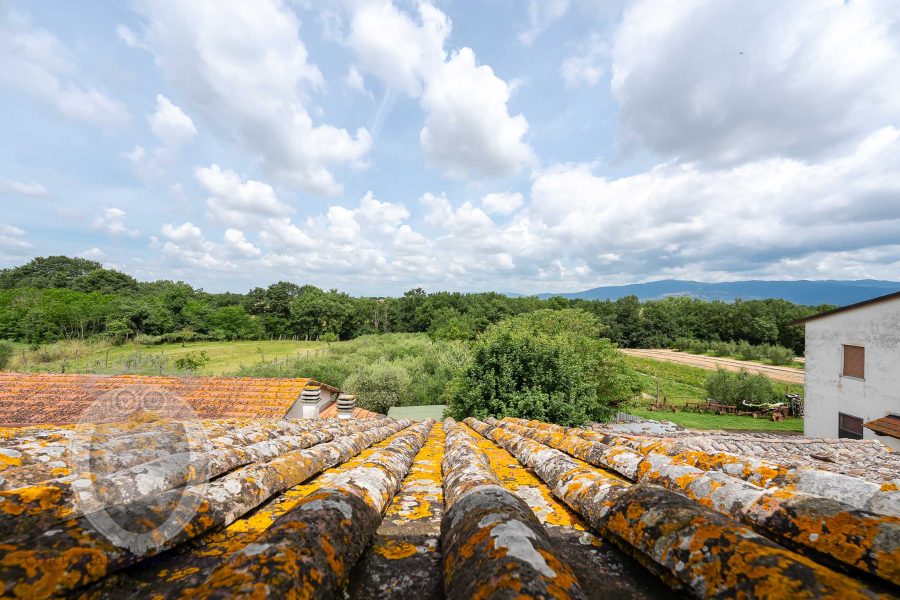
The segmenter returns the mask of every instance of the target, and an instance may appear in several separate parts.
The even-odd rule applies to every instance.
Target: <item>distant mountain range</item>
[[[664,280],[628,285],[601,287],[574,293],[545,293],[537,295],[544,299],[556,296],[571,298],[613,300],[630,295],[636,295],[642,300],[648,300],[676,296],[713,300],[733,301],[738,298],[747,300],[756,299],[779,298],[800,304],[811,305],[830,304],[842,306],[859,302],[900,290],[900,282],[868,280],[808,280],[786,281],[754,280],[712,283],[680,280]]]

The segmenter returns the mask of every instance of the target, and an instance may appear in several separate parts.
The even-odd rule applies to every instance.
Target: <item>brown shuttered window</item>
[[[863,439],[863,419],[850,415],[839,413],[839,438],[859,439]]]
[[[842,375],[855,378],[864,379],[865,369],[864,370],[865,360],[865,348],[861,346],[843,345],[843,368]]]

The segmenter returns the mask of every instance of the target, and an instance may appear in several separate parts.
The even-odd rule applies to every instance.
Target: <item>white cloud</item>
[[[529,0],[528,9],[528,17],[529,23],[528,27],[518,34],[518,40],[523,44],[528,46],[532,45],[535,40],[548,26],[557,21],[565,15],[569,8],[569,0]]]
[[[529,198],[515,193],[486,194],[479,203],[454,201],[444,193],[427,193],[420,196],[421,216],[415,217],[403,203],[382,201],[367,192],[355,206],[330,206],[299,222],[286,215],[258,218],[259,245],[247,239],[242,228],[227,229],[222,242],[210,242],[191,223],[164,226],[161,247],[169,264],[238,272],[265,272],[269,276],[322,281],[331,286],[352,286],[361,291],[424,285],[430,289],[503,289],[525,292],[586,289],[601,283],[624,283],[666,277],[708,280],[833,276],[895,278],[900,259],[896,233],[900,228],[900,205],[890,200],[900,196],[900,129],[883,128],[843,155],[812,162],[780,158],[712,169],[671,160],[630,176],[604,177],[588,164],[560,164],[535,172]]]
[[[278,0],[262,0],[248,4],[199,0],[195,2],[162,0],[139,2],[139,11],[147,18],[142,37],[152,50],[167,79],[178,88],[196,117],[209,124],[210,130],[239,143],[252,154],[259,156],[270,170],[307,190],[325,194],[339,194],[342,188],[330,170],[333,166],[358,164],[371,149],[371,137],[363,127],[353,134],[334,126],[314,123],[306,107],[309,94],[324,88],[325,82],[320,70],[308,60],[308,53],[300,37],[299,23],[294,12]]]
[[[92,247],[81,252],[79,254],[80,257],[92,260],[100,260],[105,257],[105,252],[101,249],[96,247]]]
[[[420,137],[427,159],[453,177],[510,175],[535,161],[535,155],[523,138],[528,129],[528,122],[522,114],[510,116],[507,105],[511,91],[506,82],[496,76],[489,66],[476,64],[474,52],[468,48],[463,48],[452,56],[429,82],[421,101],[427,115]]]
[[[50,193],[42,184],[35,182],[22,182],[11,180],[0,180],[0,195],[19,196],[43,199],[51,197]]]
[[[177,226],[169,223],[164,224],[161,228],[161,232],[163,236],[172,241],[183,244],[194,245],[203,240],[202,230],[189,221]]]
[[[231,250],[233,254],[243,257],[257,257],[261,255],[261,250],[247,240],[244,233],[236,229],[230,228],[225,231],[224,237],[225,245]]]
[[[93,223],[94,228],[102,231],[110,236],[117,237],[136,237],[140,234],[136,229],[132,229],[127,226],[127,220],[125,211],[119,208],[113,207],[104,207],[102,216],[96,218]]]
[[[153,180],[162,176],[176,159],[182,147],[192,141],[197,133],[196,127],[190,117],[163,95],[159,93],[156,98],[156,111],[147,117],[152,133],[160,140],[161,144],[150,151],[139,145],[134,147],[131,151],[123,153],[124,157],[131,162],[139,175],[148,180]]]
[[[485,212],[489,214],[509,215],[519,209],[523,204],[523,198],[521,193],[491,193],[482,197],[481,204]]]
[[[242,181],[238,174],[231,170],[223,169],[217,163],[207,167],[200,167],[194,170],[198,182],[212,195],[207,198],[209,213],[216,222],[237,225],[241,225],[260,218],[285,216],[293,212],[290,206],[279,201],[272,187],[265,183],[253,180]]]
[[[0,246],[5,249],[26,248],[30,248],[31,244],[24,239],[26,235],[25,230],[15,226],[0,223]]]
[[[380,0],[363,4],[353,13],[347,42],[353,51],[361,68],[375,76],[391,89],[415,97],[420,96],[424,83],[441,67],[445,57],[444,44],[451,28],[451,23],[444,13],[426,2],[418,3],[419,24],[387,0]]]
[[[523,115],[509,115],[508,105],[512,86],[496,75],[489,65],[477,65],[474,51],[466,46],[448,57],[445,45],[452,26],[446,15],[428,2],[418,2],[418,20],[414,19],[388,0],[377,0],[356,6],[351,16],[350,31],[346,40],[360,68],[380,80],[389,91],[419,98],[426,115],[425,125],[420,134],[420,141],[430,163],[453,177],[482,177],[507,176],[534,162],[534,153],[524,139],[529,124]]]
[[[717,170],[702,170],[697,165],[662,164],[646,172],[611,180],[594,175],[588,165],[560,165],[540,173],[533,183],[530,218],[546,227],[546,233],[568,257],[585,262],[597,274],[607,272],[608,255],[615,255],[614,270],[644,278],[675,273],[695,277],[718,273],[756,273],[770,264],[812,255],[853,252],[869,246],[892,244],[900,227],[900,205],[883,201],[900,193],[900,131],[887,127],[873,135],[849,154],[813,165],[790,159],[768,159]],[[809,274],[795,271],[795,276]]]
[[[568,87],[577,87],[583,85],[589,87],[596,86],[609,70],[610,50],[608,43],[599,33],[593,33],[578,55],[568,57],[563,62],[560,69],[561,76]]]
[[[197,131],[191,118],[183,112],[181,108],[175,105],[164,95],[160,94],[156,97],[156,112],[148,118],[152,132],[168,147],[180,147],[191,141],[196,135]]]
[[[809,158],[826,156],[900,118],[900,12],[892,0],[872,0],[856,2],[787,0],[777,3],[777,14],[770,3],[727,0],[711,3],[695,0],[674,3],[663,0],[638,0],[627,9],[613,45],[612,91],[621,104],[620,114],[626,141],[641,143],[663,156],[727,165],[770,156]]]
[[[55,107],[58,112],[67,118],[106,128],[121,126],[130,120],[130,115],[124,104],[109,97],[94,87],[82,81],[86,78],[77,66],[67,47],[55,36],[46,30],[34,26],[26,15],[15,10],[5,3],[0,6],[0,84],[12,90],[24,91]]]
[[[371,96],[371,93],[366,89],[365,84],[364,76],[360,71],[357,66],[353,65],[348,69],[347,74],[344,79],[345,83],[349,89]]]
[[[160,249],[164,259],[173,265],[220,271],[232,271],[238,268],[238,263],[232,259],[254,257],[251,250],[248,254],[248,249],[253,247],[244,237],[242,232],[230,229],[226,231],[224,243],[218,244],[205,239],[201,229],[189,221],[177,226],[169,223],[163,224],[160,231],[165,240],[162,244],[154,237],[151,241],[151,248]]]

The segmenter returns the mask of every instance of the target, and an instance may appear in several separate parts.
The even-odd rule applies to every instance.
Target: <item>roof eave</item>
[[[845,312],[866,306],[896,299],[900,299],[900,291],[896,292],[834,309],[792,321],[789,325],[802,325],[810,321],[834,315],[835,314]]]

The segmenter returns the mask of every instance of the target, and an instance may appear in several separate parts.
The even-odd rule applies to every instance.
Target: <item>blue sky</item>
[[[18,265],[37,255],[62,254],[90,257],[143,279],[178,278],[212,291],[238,291],[284,279],[362,294],[396,294],[419,284],[429,290],[565,291],[666,278],[707,280],[863,278],[900,279],[900,11],[894,1],[587,0],[391,1],[384,0],[298,1],[0,2],[0,266]]]

